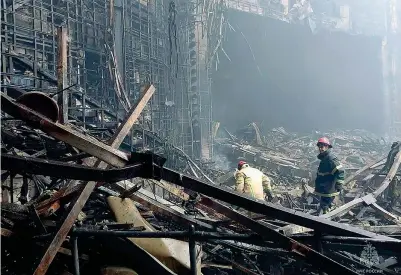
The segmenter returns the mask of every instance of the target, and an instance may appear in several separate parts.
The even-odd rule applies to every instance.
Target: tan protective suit
[[[236,183],[236,192],[244,193],[252,197],[258,199],[263,200],[265,199],[265,195],[264,191],[271,193],[271,182],[269,178],[259,170],[255,168],[249,167],[246,163],[240,170],[235,173]]]

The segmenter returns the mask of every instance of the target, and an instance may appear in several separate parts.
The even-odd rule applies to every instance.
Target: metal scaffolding
[[[57,30],[62,26],[67,31],[68,39],[66,86],[74,86],[67,89],[69,100],[68,107],[69,121],[90,129],[95,126],[105,129],[113,129],[124,116],[131,103],[139,98],[142,86],[150,82],[154,84],[157,90],[150,103],[144,111],[140,120],[142,127],[183,150],[192,157],[200,158],[200,144],[202,139],[211,148],[211,140],[201,138],[201,130],[195,131],[197,123],[193,121],[195,109],[200,109],[200,84],[206,93],[202,100],[206,104],[197,118],[203,121],[204,134],[208,133],[211,124],[210,83],[208,76],[199,75],[199,52],[196,46],[195,29],[195,14],[204,7],[195,1],[135,0],[70,0],[66,1],[52,0],[3,0],[2,5],[1,35],[2,51],[2,86],[4,91],[14,88],[51,93],[57,92],[57,69],[58,51]],[[153,147],[155,142],[150,144],[142,143],[143,147]],[[199,98],[195,104],[191,104],[193,97]],[[202,85],[197,79],[203,79]]]

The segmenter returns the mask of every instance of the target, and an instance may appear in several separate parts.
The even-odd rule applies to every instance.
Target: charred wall
[[[350,129],[361,128],[376,132],[382,132],[383,116],[382,76],[380,59],[381,37],[352,36],[344,33],[332,33],[326,32],[313,35],[308,26],[294,25],[242,12],[232,11],[228,15],[228,19],[235,31],[227,29],[224,49],[231,61],[222,52],[219,56],[218,70],[213,73],[213,105],[214,119],[233,130],[250,122],[255,121],[262,123],[264,128],[281,126],[296,131],[326,130],[341,128]]]

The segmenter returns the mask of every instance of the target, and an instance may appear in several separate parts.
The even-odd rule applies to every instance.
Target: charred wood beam
[[[128,160],[128,156],[124,153],[93,138],[84,135],[68,127],[52,121],[36,112],[21,104],[16,103],[9,97],[3,93],[1,93],[1,106],[2,110],[15,118],[21,119],[27,122],[31,126],[42,130],[57,139],[65,142],[104,161],[116,167],[123,167]]]
[[[16,174],[32,174],[48,176],[59,178],[91,181],[116,182],[137,177],[148,177],[146,171],[152,170],[152,163],[139,163],[126,166],[122,168],[117,168],[103,169],[90,167],[82,165],[78,165],[57,161],[52,161],[36,158],[22,156],[18,156],[6,154],[2,154],[1,157],[2,165],[2,169],[10,171]]]
[[[85,185],[83,184],[79,185],[68,188],[68,187],[63,188],[58,191],[50,198],[45,200],[38,203],[33,202],[35,206],[36,209],[40,215],[44,214],[50,209],[48,208],[52,208],[53,204],[58,202],[60,200],[65,200],[69,199],[78,192],[82,191],[84,189]]]

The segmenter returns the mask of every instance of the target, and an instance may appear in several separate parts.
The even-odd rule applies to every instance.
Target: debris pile
[[[390,145],[382,139],[375,136],[365,131],[359,130],[324,133],[316,133],[309,135],[300,135],[288,132],[283,128],[276,128],[268,131],[264,136],[254,122],[237,131],[234,136],[225,129],[223,135],[217,136],[216,141],[216,148],[219,153],[231,162],[231,167],[235,167],[235,163],[240,159],[244,159],[251,163],[255,166],[262,170],[275,180],[276,185],[290,186],[298,183],[300,187],[302,182],[312,182],[319,162],[317,158],[316,142],[319,137],[324,136],[328,136],[333,144],[335,153],[346,170],[346,174],[352,174],[362,167],[386,156]]]
[[[362,130],[342,131],[323,133],[316,132],[310,135],[302,135],[287,132],[284,128],[274,128],[263,135],[255,123],[251,124],[237,131],[234,136],[225,129],[224,130],[228,138],[215,138],[219,146],[232,146],[234,150],[249,151],[253,155],[264,154],[272,160],[283,164],[292,165],[296,165],[304,169],[309,169],[317,162],[316,157],[317,153],[316,148],[316,142],[319,137],[328,136],[335,149],[336,154],[342,163],[346,166],[348,170],[355,170],[387,154],[389,143],[382,138],[377,137],[370,133]]]
[[[120,149],[121,144],[134,125],[154,90],[154,86],[148,86],[143,96],[109,139],[101,141],[75,125],[58,123],[58,113],[45,113],[39,105],[30,105],[1,93],[2,125],[2,229],[2,273],[7,274],[256,274],[355,274],[367,270],[373,273],[395,274],[401,270],[401,242],[397,237],[400,227],[399,212],[399,198],[387,190],[397,190],[397,180],[401,157],[398,143],[393,145],[387,159],[358,170],[349,182],[354,182],[347,195],[351,194],[349,202],[323,217],[309,215],[295,200],[290,207],[255,200],[234,192],[215,179],[228,176],[211,168],[206,172],[182,152],[178,153],[181,163],[186,163],[188,172],[176,171],[166,166],[166,158],[151,152],[125,152]],[[259,145],[245,145],[232,136],[228,142],[218,144],[223,148],[231,148],[231,152],[241,152],[243,157],[252,156],[254,163],[266,167],[277,176],[287,177],[288,185],[290,180],[308,178],[306,166],[299,161],[301,154],[289,156],[265,143],[260,134]],[[34,99],[57,110],[58,106],[47,98],[33,96]],[[307,194],[310,187],[304,182],[302,192]],[[374,250],[377,257],[365,257]],[[382,218],[377,218],[369,209],[376,211]],[[361,188],[362,192],[355,192],[355,188]]]

